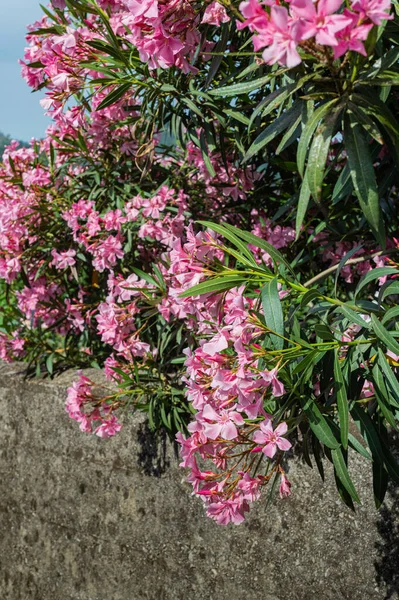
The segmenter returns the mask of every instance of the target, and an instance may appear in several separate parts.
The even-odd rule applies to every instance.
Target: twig
[[[348,266],[360,263],[365,261],[371,259],[381,256],[389,255],[394,253],[399,252],[399,248],[394,248],[383,251],[385,250],[380,251],[367,255],[351,259],[346,262],[344,266]],[[335,264],[317,275],[303,284],[306,288],[311,286],[318,281],[323,278],[335,272],[339,267],[340,263]]]

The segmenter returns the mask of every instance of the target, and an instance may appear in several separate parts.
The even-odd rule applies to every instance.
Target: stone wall
[[[105,441],[82,433],[64,412],[65,389],[72,379],[72,373],[53,381],[24,380],[19,365],[0,365],[0,600],[197,600],[210,598],[220,600],[379,600],[399,597],[398,494],[392,489],[386,505],[380,513],[375,512],[371,497],[369,465],[355,457],[351,471],[364,502],[354,515],[338,500],[329,470],[324,486],[316,470],[312,471],[298,459],[291,460],[290,473],[294,495],[285,501],[277,500],[267,508],[261,501],[243,526],[220,527],[205,517],[200,501],[192,497],[170,444],[151,435],[140,416],[132,418],[115,439]]]

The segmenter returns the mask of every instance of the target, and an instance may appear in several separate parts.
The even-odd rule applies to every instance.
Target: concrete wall
[[[82,434],[64,412],[65,389],[74,375],[68,374],[55,381],[23,381],[19,365],[7,366],[0,365],[0,600],[195,600],[210,598],[220,600],[379,600],[399,597],[398,494],[392,490],[386,507],[377,514],[370,497],[370,475],[368,465],[356,458],[353,462],[353,475],[364,502],[354,516],[337,498],[330,471],[324,486],[317,474],[298,460],[291,461],[290,476],[295,494],[289,499],[276,502],[267,508],[260,502],[245,524],[239,527],[220,528],[204,516],[201,502],[191,497],[170,445],[149,434],[141,417],[132,418],[117,438],[106,441]]]

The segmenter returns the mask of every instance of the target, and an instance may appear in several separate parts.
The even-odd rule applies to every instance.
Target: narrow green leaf
[[[301,230],[307,211],[311,195],[310,189],[307,177],[305,177],[302,183],[300,191],[298,204],[297,208],[296,219],[296,240],[300,237]]]
[[[373,269],[365,274],[361,279],[355,291],[355,298],[363,288],[371,282],[382,277],[399,273],[399,270],[393,267],[378,267],[380,268]]]
[[[238,275],[230,275],[228,276],[221,276],[203,282],[190,288],[179,295],[182,298],[193,297],[210,293],[220,293],[241,285],[247,282],[248,280]]]
[[[310,288],[304,295],[301,300],[300,307],[303,308],[309,304],[311,302],[317,298],[322,296],[321,292],[315,288]]]
[[[390,350],[395,354],[399,354],[399,343],[395,339],[381,323],[375,315],[371,313],[371,320],[373,329],[378,339],[382,341],[386,346]]]
[[[344,135],[345,148],[348,156],[348,162],[355,191],[359,200],[362,210],[372,230],[375,237],[384,248],[385,246],[385,232],[381,214],[378,191],[373,164],[370,153],[368,142],[365,137],[361,126],[351,117],[345,118]]]
[[[389,397],[387,389],[384,382],[382,374],[377,363],[373,368],[373,377],[374,391],[377,402],[382,413],[387,422],[395,429],[397,429],[397,424],[390,408],[389,403]]]
[[[275,278],[265,284],[261,292],[262,304],[264,312],[266,325],[274,332],[280,335],[284,335],[284,321],[282,307],[278,292],[278,282],[277,278]],[[284,340],[276,335],[270,334],[271,341],[276,350],[281,350],[284,346]]]
[[[379,347],[378,352],[378,365],[382,370],[386,378],[386,382],[391,393],[389,400],[392,405],[399,409],[399,383],[389,364],[385,355]]]
[[[318,107],[313,113],[306,124],[302,132],[298,146],[297,155],[297,165],[302,178],[304,177],[304,170],[306,158],[313,135],[319,123],[325,115],[327,115],[333,106],[338,102],[338,98],[334,98],[334,99]]]
[[[119,101],[132,87],[132,83],[123,83],[117,87],[105,97],[99,105],[96,110],[101,110]]]
[[[348,438],[348,442],[350,447],[352,448],[361,455],[368,460],[372,461],[372,457],[368,451],[363,446],[353,435],[349,433]]]
[[[311,398],[307,399],[301,398],[302,407],[307,417],[310,427],[318,439],[326,446],[331,449],[335,449],[339,447],[339,443],[336,439],[331,429],[323,416],[314,400]]]
[[[301,111],[301,102],[297,101],[290,109],[283,113],[280,117],[276,119],[268,126],[262,132],[255,140],[244,157],[243,162],[247,162],[251,158],[260,152],[267,144],[291,125],[298,117]]]
[[[276,264],[283,263],[296,279],[296,275],[288,262],[278,250],[273,246],[261,238],[249,232],[241,230],[231,225],[226,223],[225,226],[239,237],[244,240],[248,243],[258,248],[265,250]]]
[[[387,470],[391,478],[397,483],[399,483],[399,467],[396,461],[391,454],[388,448],[384,447],[379,432],[378,432],[374,423],[367,412],[357,404],[354,404],[351,410],[351,414],[364,439],[367,443],[373,456],[374,461],[381,464],[385,464]]]
[[[384,465],[378,462],[373,462],[372,468],[373,478],[373,488],[375,505],[378,510],[383,502],[388,488],[388,484],[389,480],[388,474]]]
[[[332,458],[336,474],[339,479],[344,487],[356,503],[361,503],[357,493],[349,474],[346,463],[340,448],[336,448],[331,450]]]
[[[275,72],[248,82],[245,82],[228,86],[215,88],[208,92],[210,95],[215,96],[230,97],[248,93],[255,90],[259,90],[265,85],[270,82],[273,78],[277,76],[278,72]],[[280,70],[280,75],[283,71],[285,70]]]
[[[349,423],[349,411],[346,387],[337,350],[334,353],[334,375],[335,383],[334,387],[336,391],[337,402],[340,425],[340,433],[342,445],[346,450],[348,445]]]
[[[200,224],[205,227],[210,229],[215,232],[218,233],[230,241],[241,252],[248,262],[252,264],[253,267],[258,267],[253,254],[249,249],[245,243],[231,231],[226,226],[207,221],[196,221]]]
[[[347,306],[343,305],[341,305],[335,310],[338,312],[342,312],[344,315],[349,321],[367,329],[371,329],[371,323],[370,323],[366,321],[357,313]]]
[[[311,194],[316,201],[320,200],[322,193],[322,187],[327,159],[332,137],[335,131],[336,123],[341,109],[335,106],[318,127],[315,133],[309,152],[306,172],[306,176]]]

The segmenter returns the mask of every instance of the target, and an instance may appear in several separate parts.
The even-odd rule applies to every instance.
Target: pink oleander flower
[[[133,16],[137,18],[155,19],[159,16],[158,4],[158,0],[128,0],[128,7]]]
[[[383,20],[388,20],[393,18],[393,16],[389,14],[392,5],[391,0],[354,0],[352,3],[352,9],[360,13],[360,16],[369,18],[373,23],[380,26]]]
[[[279,489],[279,493],[281,498],[287,497],[292,494],[291,493],[291,484],[285,474],[286,473],[282,473],[281,476],[281,480]]]
[[[344,14],[351,19],[351,23],[337,34],[338,45],[334,47],[334,59],[338,58],[346,53],[348,50],[355,51],[365,56],[367,55],[366,51],[362,42],[366,40],[370,31],[374,25],[370,24],[364,24],[357,26],[359,19],[357,14],[351,13],[345,9]]]
[[[113,436],[117,434],[121,430],[122,426],[118,421],[115,415],[111,415],[110,417],[105,418],[99,426],[95,430],[95,434],[99,437],[104,438],[108,438]]]
[[[202,23],[207,24],[218,26],[231,20],[226,11],[225,7],[224,7],[219,2],[215,1],[208,5],[203,16]]]
[[[277,428],[274,431],[271,419],[267,419],[260,424],[260,430],[255,432],[253,437],[254,441],[261,446],[260,450],[268,457],[273,459],[278,449],[285,451],[289,450],[292,445],[288,439],[281,437],[287,432],[288,428],[285,422],[279,424]],[[254,449],[259,451],[258,448]]]
[[[239,10],[246,19],[243,23],[237,22],[237,29],[242,29],[248,27],[251,32],[261,32],[266,29],[267,29],[269,21],[268,16],[264,8],[263,4],[273,4],[272,0],[268,0],[267,2],[261,3],[257,0],[249,0],[242,2],[239,6]]]
[[[226,525],[231,522],[237,525],[241,523],[245,520],[245,512],[249,512],[249,507],[247,502],[242,500],[243,499],[239,497],[229,500],[215,501],[208,506],[207,511],[207,515],[221,525]]]
[[[55,266],[59,270],[68,268],[68,266],[74,266],[76,262],[75,259],[76,251],[72,249],[58,253],[54,248],[51,253],[53,257],[53,261],[50,263]]]
[[[244,425],[244,420],[241,414],[236,411],[222,409],[217,412],[210,405],[206,405],[202,412],[202,416],[205,435],[210,439],[216,439],[220,437],[227,440],[232,440],[238,436],[238,431],[236,425]]]
[[[306,40],[315,37],[316,43],[322,45],[335,47],[338,43],[336,38],[336,34],[347,26],[351,24],[351,20],[348,16],[341,14],[334,14],[342,7],[342,0],[318,0],[317,5],[311,0],[291,0],[290,7],[291,14],[297,18],[301,24],[301,39]]]
[[[297,66],[302,60],[297,50],[297,46],[299,42],[303,38],[302,29],[302,22],[290,19],[286,8],[279,6],[272,6],[271,10],[270,23],[272,39],[272,44],[263,51],[262,56],[265,62],[270,65],[277,63],[288,66],[290,68]]]
[[[272,393],[274,397],[279,397],[285,394],[285,389],[283,383],[278,380],[277,376],[278,372],[277,368],[273,368],[271,372],[264,371],[260,373],[263,379],[268,385],[271,384],[272,388]]]

